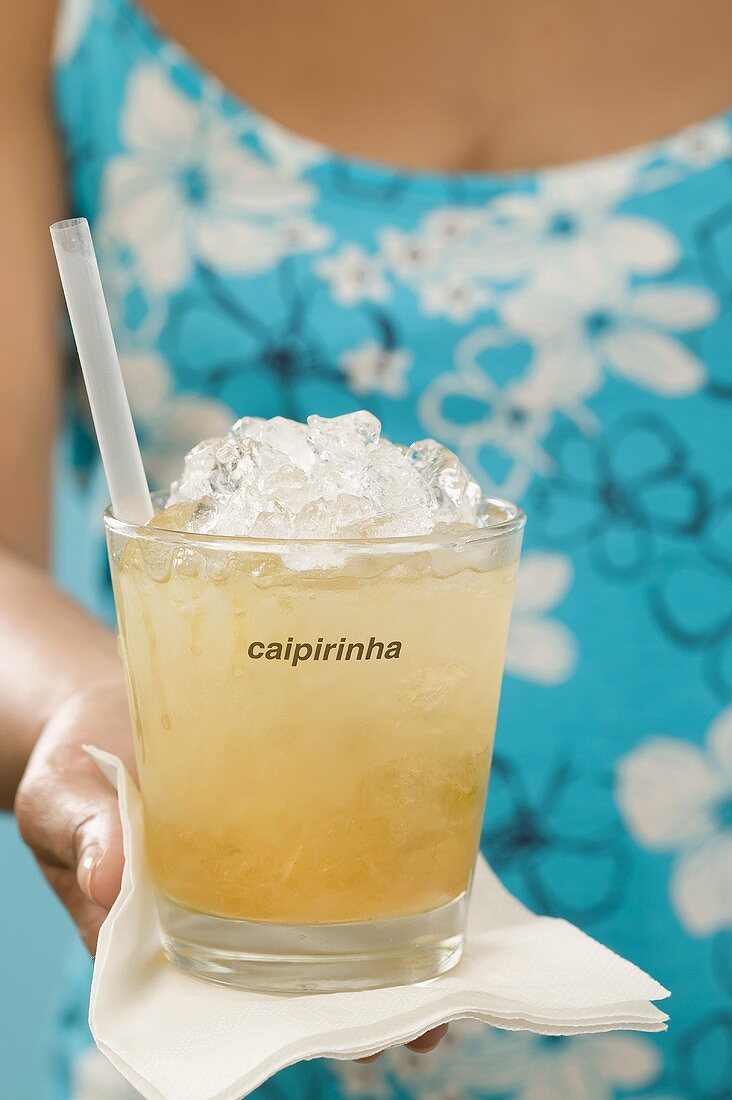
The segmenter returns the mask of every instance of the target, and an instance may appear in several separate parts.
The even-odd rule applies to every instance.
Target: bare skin
[[[512,0],[503,4],[476,0],[371,0],[367,5],[337,0],[269,0],[265,5],[228,0],[139,0],[168,33],[242,99],[289,128],[345,152],[409,168],[500,171],[543,166],[601,155],[656,138],[728,107],[732,93],[729,54],[732,37],[732,6],[725,0],[557,0]]]
[[[407,167],[454,171],[528,168],[600,155],[664,134],[723,109],[732,100],[732,6],[725,0],[602,0],[516,0],[502,5],[468,0],[374,0],[366,6],[333,0],[271,0],[266,5],[227,0],[144,0],[150,13],[204,65],[243,99],[288,127],[351,154]],[[59,411],[61,380],[57,334],[60,301],[46,226],[64,214],[62,175],[52,127],[48,82],[54,1],[6,0],[5,20],[16,32],[0,38],[0,209],[4,211],[3,252],[14,259],[0,268],[0,301],[5,312],[0,339],[0,806],[15,805],[21,832],[92,953],[101,922],[118,892],[123,861],[115,797],[81,747],[90,741],[119,755],[133,768],[130,732],[117,653],[112,636],[57,591],[44,573],[48,555],[51,448]],[[431,1050],[445,1032],[440,1027],[409,1045],[418,1050]]]

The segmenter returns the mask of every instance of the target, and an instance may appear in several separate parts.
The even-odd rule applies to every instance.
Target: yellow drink
[[[350,921],[399,916],[433,909],[459,896],[467,887],[476,852],[487,781],[511,599],[514,567],[435,578],[419,559],[363,584],[347,577],[282,575],[284,583],[261,586],[247,569],[215,582],[174,572],[162,583],[149,578],[137,557],[124,563],[117,578],[125,652],[131,675],[149,859],[156,882],[168,897],[192,909],[227,917],[292,923]]]
[[[272,547],[250,540],[128,528],[111,521],[109,535],[123,655],[128,672],[149,865],[167,912],[211,919],[229,932],[236,922],[322,930],[450,912],[456,905],[461,948],[466,898],[479,842],[521,529],[501,543],[488,530],[438,539],[342,544],[335,560],[295,569]],[[381,984],[424,976],[414,969],[358,984]],[[408,939],[430,939],[409,923]]]

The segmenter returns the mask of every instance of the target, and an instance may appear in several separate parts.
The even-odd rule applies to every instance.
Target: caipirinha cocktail
[[[375,459],[366,478],[393,479],[386,490],[393,510],[363,509],[347,459],[329,516],[321,504],[324,475],[312,465],[298,482],[297,448],[307,430],[300,425],[287,463],[256,455],[279,490],[278,504],[296,499],[307,539],[287,538],[276,526],[287,522],[277,510],[264,519],[259,496],[256,526],[234,537],[231,499],[217,478],[239,485],[228,440],[194,456],[169,508],[135,535],[109,524],[122,647],[129,678],[149,865],[161,896],[177,910],[212,918],[293,928],[396,921],[444,910],[466,896],[481,828],[520,538],[521,516],[481,502],[466,472],[449,453],[429,443],[416,455],[362,435],[369,418],[358,422],[358,445]],[[353,418],[316,423],[313,432],[333,450]],[[267,424],[249,422],[237,429],[267,444]],[[438,478],[447,468],[454,499],[440,495]],[[201,465],[210,490],[201,505]],[[249,490],[262,494],[248,467]],[[309,500],[307,481],[317,483]]]

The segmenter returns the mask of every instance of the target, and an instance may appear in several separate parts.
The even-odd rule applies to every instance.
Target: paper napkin
[[[424,984],[350,993],[279,995],[242,991],[205,982],[178,970],[165,959],[159,944],[152,885],[143,853],[141,800],[138,789],[117,757],[89,748],[104,773],[118,790],[126,859],[121,892],[100,933],[91,993],[90,1026],[98,1048],[147,1100],[240,1100],[276,1072],[298,1061],[320,1057],[351,1059],[407,1042],[441,1022],[470,1017],[503,1029],[567,1035],[625,1029],[656,1031],[664,1029],[667,1016],[650,1002],[669,995],[654,979],[563,920],[536,916],[507,892],[482,858],[478,862],[470,907],[465,955],[455,970]]]

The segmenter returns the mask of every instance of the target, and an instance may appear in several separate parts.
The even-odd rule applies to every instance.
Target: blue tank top
[[[243,415],[300,417],[369,408],[398,443],[433,435],[458,452],[488,490],[519,501],[529,514],[484,835],[484,851],[508,886],[533,908],[570,919],[649,970],[673,991],[671,1030],[662,1036],[615,1034],[550,1040],[464,1024],[428,1059],[394,1051],[372,1066],[314,1062],[294,1068],[258,1090],[259,1097],[600,1100],[622,1097],[722,1100],[732,1078],[732,506],[730,459],[732,392],[732,116],[722,116],[629,152],[539,172],[463,175],[399,171],[337,154],[278,126],[233,96],[176,45],[130,0],[66,0],[61,12],[55,58],[55,94],[72,211],[91,220],[133,410],[152,483],[168,483],[187,448]],[[111,616],[100,518],[105,495],[92,436],[76,382],[69,380],[63,473],[64,556],[76,564],[71,588],[98,614]],[[89,1048],[78,982],[58,1033],[59,1098],[135,1095]]]

